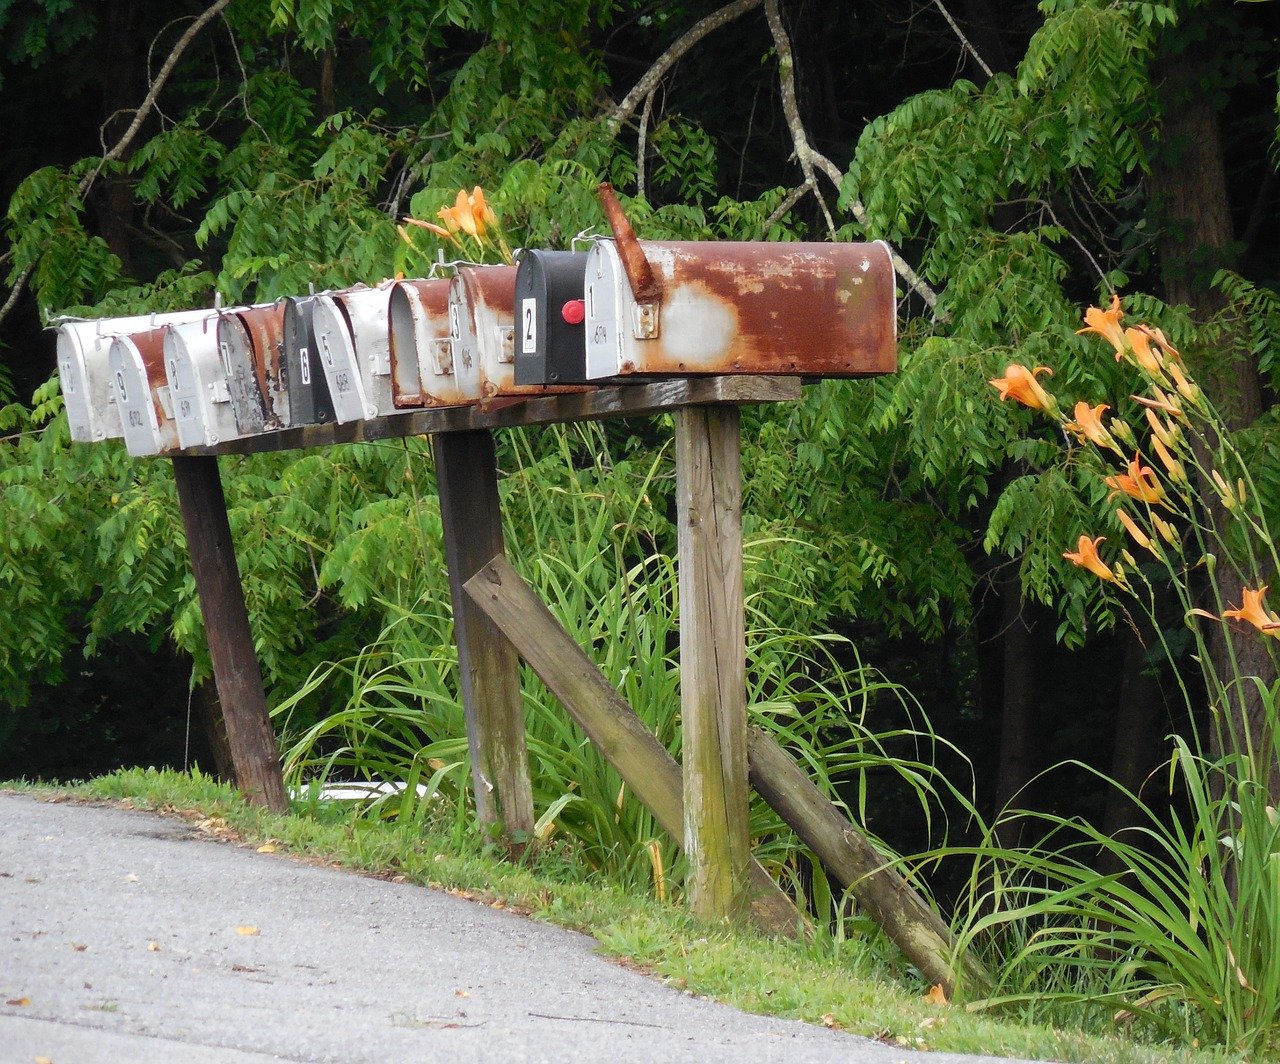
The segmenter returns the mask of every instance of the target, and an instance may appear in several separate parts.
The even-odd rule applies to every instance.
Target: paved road
[[[43,803],[24,796],[0,794],[0,1064],[30,1064],[40,1057],[62,1064],[168,1061],[242,1063],[271,1059],[314,1062],[480,1061],[563,1062],[569,1060],[734,1062],[772,1061],[959,1064],[984,1058],[910,1053],[821,1027],[753,1016],[678,991],[598,956],[592,939],[429,889],[386,882],[216,842],[183,821],[122,809]]]

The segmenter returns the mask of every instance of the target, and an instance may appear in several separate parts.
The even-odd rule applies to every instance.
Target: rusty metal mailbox
[[[108,361],[112,387],[122,423],[124,439],[129,455],[139,456],[165,453],[177,449],[179,442],[163,361],[165,328],[161,328],[114,337],[109,350]]]
[[[621,233],[617,240],[600,240],[591,248],[586,268],[586,378],[591,380],[636,374],[780,374],[831,377],[853,377],[892,372],[896,367],[896,306],[894,274],[889,249],[884,243],[649,242]]]
[[[109,366],[109,349],[115,336],[158,327],[169,322],[194,320],[204,315],[207,311],[185,311],[170,313],[63,322],[57,326],[56,361],[67,412],[71,440],[78,442],[93,442],[122,437],[123,429],[120,413],[115,401]]]
[[[209,310],[201,320],[166,326],[163,343],[164,364],[180,447],[211,445],[240,437],[232,407],[228,376],[220,351],[217,312]]]
[[[464,391],[463,399],[471,400],[515,393],[514,370],[514,297],[516,268],[509,266],[459,266],[452,281],[450,293],[450,313],[454,350],[454,367]]]
[[[398,407],[457,405],[474,400],[478,394],[478,376],[455,372],[450,305],[450,279],[403,280],[396,283],[391,290],[389,309],[389,333],[391,354],[393,402]]]
[[[516,313],[515,384],[555,384],[587,381],[586,360],[584,290],[588,254],[584,252],[526,250],[522,254],[517,268],[515,306]]]
[[[335,420],[342,423],[376,417],[393,412],[388,324],[389,283],[374,288],[360,287],[341,292],[319,295],[313,312],[313,325],[323,368],[333,403]]]
[[[328,423],[334,420],[333,405],[315,337],[313,315],[317,296],[288,297],[283,300],[284,360],[284,374],[288,400],[288,417],[285,426]]]
[[[275,304],[221,312],[218,321],[218,340],[220,353],[227,375],[233,412],[239,435],[252,435],[281,428],[287,415],[287,393],[284,388],[281,354],[283,333],[283,308]]]

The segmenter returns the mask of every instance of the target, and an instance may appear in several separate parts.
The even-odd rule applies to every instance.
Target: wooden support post
[[[744,910],[750,845],[746,743],[747,728],[741,510],[740,421],[738,408],[720,405],[681,408],[675,412],[679,573],[681,691],[683,737],[685,850],[690,864],[690,905],[695,915],[708,921],[734,917]]]
[[[483,824],[500,823],[509,845],[515,850],[534,831],[534,816],[517,653],[496,625],[474,606],[462,587],[491,558],[504,552],[493,436],[487,429],[453,433],[441,433],[432,437],[459,664],[461,694],[466,720],[478,819]]]
[[[989,977],[978,960],[967,956],[959,972],[954,969],[955,945],[949,928],[897,870],[891,868],[867,838],[823,795],[789,754],[761,729],[751,728],[748,739],[751,784],[811,848],[838,882],[852,891],[859,904],[931,984],[941,984],[949,997],[955,992],[957,980],[969,995],[979,994],[990,985]]]
[[[621,776],[631,790],[675,840],[682,839],[685,818],[680,767],[672,757],[505,558],[499,554],[466,583],[466,594],[510,638],[521,656],[560,701],[569,714]],[[744,875],[750,885],[746,892],[753,918],[764,931],[795,936],[804,920],[764,867],[749,857]]]
[[[283,784],[278,750],[267,709],[260,668],[252,637],[216,457],[175,457],[172,461],[186,537],[211,656],[217,692],[238,786],[246,798],[275,812],[286,812],[288,804]]]

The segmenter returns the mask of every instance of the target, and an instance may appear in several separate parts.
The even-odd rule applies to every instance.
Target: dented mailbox
[[[284,387],[282,368],[283,308],[276,304],[223,311],[218,320],[219,349],[227,374],[233,412],[240,435],[252,435],[281,428],[287,416],[287,394]]]
[[[179,441],[163,364],[165,327],[114,337],[109,350],[108,361],[115,400],[121,416],[124,439],[129,455],[140,456],[166,453],[178,449]]]
[[[521,256],[517,270],[515,303],[517,332],[515,352],[515,383],[520,384],[580,383],[587,380],[584,287],[588,254],[584,252],[526,250]]]
[[[342,423],[376,417],[393,412],[388,324],[389,282],[374,288],[360,287],[341,292],[318,295],[313,312],[313,325],[321,362],[333,404],[335,421]]]
[[[208,311],[183,311],[170,313],[64,322],[58,325],[56,342],[57,366],[66,407],[71,439],[77,442],[93,442],[122,437],[123,429],[120,412],[115,402],[109,366],[109,349],[115,336],[159,327],[170,322],[195,320],[206,315]]]
[[[450,280],[441,278],[401,280],[391,290],[389,308],[389,332],[392,373],[393,403],[398,407],[456,405],[474,400],[478,394],[478,376],[469,383],[466,374],[455,373],[450,308]]]
[[[219,350],[217,313],[209,309],[202,320],[165,326],[163,343],[164,364],[180,447],[211,445],[240,437],[232,408],[227,372]]]
[[[590,251],[586,269],[586,377],[592,380],[632,374],[788,374],[829,377],[852,377],[893,372],[896,367],[896,305],[894,273],[888,247],[883,243],[812,243],[642,242],[632,236],[598,241]]]
[[[327,382],[315,340],[313,314],[317,296],[286,297],[283,301],[283,347],[285,385],[288,397],[288,416],[285,427],[313,424],[325,424],[335,420]]]

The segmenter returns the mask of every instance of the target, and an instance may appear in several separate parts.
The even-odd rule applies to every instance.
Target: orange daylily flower
[[[992,379],[988,383],[999,390],[1001,400],[1012,398],[1033,409],[1052,411],[1056,409],[1056,400],[1040,386],[1036,378],[1037,374],[1046,373],[1052,376],[1052,370],[1047,367],[1037,367],[1031,369],[1017,363],[1006,366],[1005,377]]]
[[[484,192],[481,186],[477,185],[474,188],[470,198],[473,215],[481,232],[486,228],[496,225],[497,221],[496,215],[488,203]]]
[[[1102,424],[1101,417],[1104,411],[1110,409],[1107,404],[1099,404],[1092,407],[1085,401],[1080,401],[1075,404],[1074,410],[1075,420],[1066,422],[1064,427],[1074,433],[1082,440],[1087,440],[1098,446],[1118,449],[1110,433]]]
[[[471,205],[470,199],[465,191],[460,189],[457,194],[453,210],[454,216],[461,228],[471,236],[478,237],[480,232]]]
[[[1063,552],[1063,557],[1076,565],[1086,569],[1103,580],[1115,582],[1116,578],[1115,574],[1100,558],[1097,552],[1097,545],[1104,541],[1106,537],[1098,537],[1091,539],[1086,535],[1081,535],[1078,540],[1076,552]]]
[[[1106,477],[1104,483],[1113,489],[1113,493],[1120,492],[1149,505],[1163,501],[1165,493],[1151,468],[1142,465],[1139,458],[1135,457],[1128,464],[1128,473]]]
[[[1265,584],[1256,591],[1248,588],[1242,588],[1243,602],[1241,608],[1224,610],[1222,616],[1243,621],[1252,625],[1262,634],[1280,638],[1280,618],[1266,609],[1263,600],[1268,588]]]
[[[1077,334],[1096,333],[1111,342],[1117,353],[1117,358],[1124,353],[1126,342],[1124,330],[1119,323],[1124,316],[1118,295],[1113,294],[1111,307],[1105,311],[1097,307],[1089,307],[1085,314],[1086,328],[1077,330]]]

